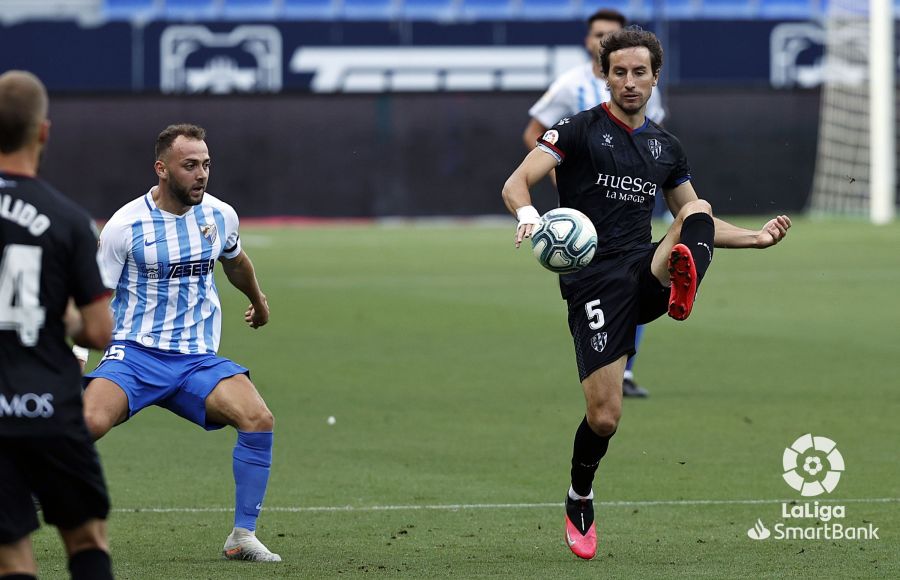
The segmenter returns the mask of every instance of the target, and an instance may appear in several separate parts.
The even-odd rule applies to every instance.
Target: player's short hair
[[[636,25],[632,25],[607,35],[601,42],[600,55],[601,64],[604,75],[608,77],[610,64],[609,55],[613,52],[624,49],[644,46],[649,50],[651,58],[651,68],[654,75],[658,73],[663,63],[663,51],[658,39],[653,33],[645,30]]]
[[[18,70],[11,70],[0,75],[0,152],[7,154],[17,151],[37,139],[40,128],[47,115],[48,99],[46,88],[38,78],[30,72]]]
[[[179,136],[183,136],[189,139],[201,141],[205,140],[206,132],[204,128],[191,124],[176,124],[169,126],[159,134],[156,141],[155,152],[157,160],[161,159],[162,155],[169,150],[174,142]]]
[[[620,12],[616,10],[608,8],[601,8],[588,17],[586,23],[589,30],[593,23],[597,20],[618,22],[620,26],[625,27],[627,23],[626,17]]]

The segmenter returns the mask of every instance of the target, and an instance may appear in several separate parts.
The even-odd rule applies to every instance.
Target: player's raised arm
[[[752,230],[740,227],[715,217],[714,216],[715,232],[715,246],[721,248],[766,248],[776,244],[784,238],[792,224],[790,218],[785,215],[779,215],[766,223],[760,230]],[[686,203],[699,199],[689,180],[666,192],[666,200],[673,215],[677,216],[680,210]]]
[[[262,292],[255,274],[255,270],[249,257],[242,249],[239,254],[232,258],[220,258],[225,273],[230,283],[244,294],[251,301],[245,314],[245,320],[251,328],[257,328],[267,324],[269,317],[269,310],[266,297]]]
[[[537,211],[531,204],[530,188],[541,179],[548,175],[557,165],[557,160],[539,148],[535,148],[528,154],[520,165],[506,181],[502,191],[502,196],[507,209],[517,218],[518,222],[514,246],[519,247],[523,239],[530,237],[532,231],[540,217]]]

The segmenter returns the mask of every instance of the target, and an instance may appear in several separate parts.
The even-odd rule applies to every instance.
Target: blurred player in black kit
[[[112,320],[108,305],[110,293],[102,280],[97,261],[97,237],[88,213],[37,177],[40,155],[49,135],[48,100],[44,86],[33,74],[13,70],[0,75],[0,579],[36,579],[37,569],[30,537],[39,525],[32,495],[40,501],[46,522],[58,527],[69,561],[72,579],[112,579],[105,520],[110,506],[99,460],[82,417],[82,392],[79,365],[65,340],[67,333],[80,346],[103,349],[111,338]]]
[[[574,208],[589,216],[598,233],[598,249],[592,262],[579,272],[560,276],[561,293],[568,304],[568,314],[587,411],[575,434],[570,485],[566,501],[566,541],[578,557],[591,559],[597,547],[592,484],[597,467],[617,429],[621,414],[623,373],[628,356],[634,353],[635,328],[667,313],[676,320],[685,320],[691,312],[697,288],[713,258],[713,247],[766,248],[782,240],[792,222],[785,216],[777,216],[757,231],[740,228],[713,217],[711,205],[698,197],[692,186],[690,168],[679,141],[645,116],[646,105],[659,77],[663,54],[656,36],[633,26],[607,35],[602,41],[601,64],[611,92],[611,101],[559,121],[538,140],[538,144],[504,184],[503,197],[507,208],[518,218],[515,247],[530,236],[540,216],[531,203],[530,188],[555,168],[561,206]],[[657,194],[662,194],[675,219],[661,242],[651,243],[651,215]]]

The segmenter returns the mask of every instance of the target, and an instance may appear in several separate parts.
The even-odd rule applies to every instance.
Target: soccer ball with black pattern
[[[542,266],[549,270],[559,274],[576,272],[591,262],[597,247],[597,235],[593,224],[582,212],[569,208],[557,208],[544,214],[532,233],[532,252]]]

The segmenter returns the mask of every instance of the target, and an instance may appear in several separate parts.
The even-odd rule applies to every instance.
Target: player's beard
[[[642,98],[638,100],[629,102],[625,100],[624,96],[619,100],[617,100],[617,104],[622,111],[628,115],[637,115],[645,106],[649,99],[650,98]]]
[[[192,206],[199,205],[202,201],[203,195],[202,193],[198,199],[192,199],[190,194],[193,186],[185,187],[173,180],[170,180],[169,185],[169,189],[176,199],[185,206]]]

